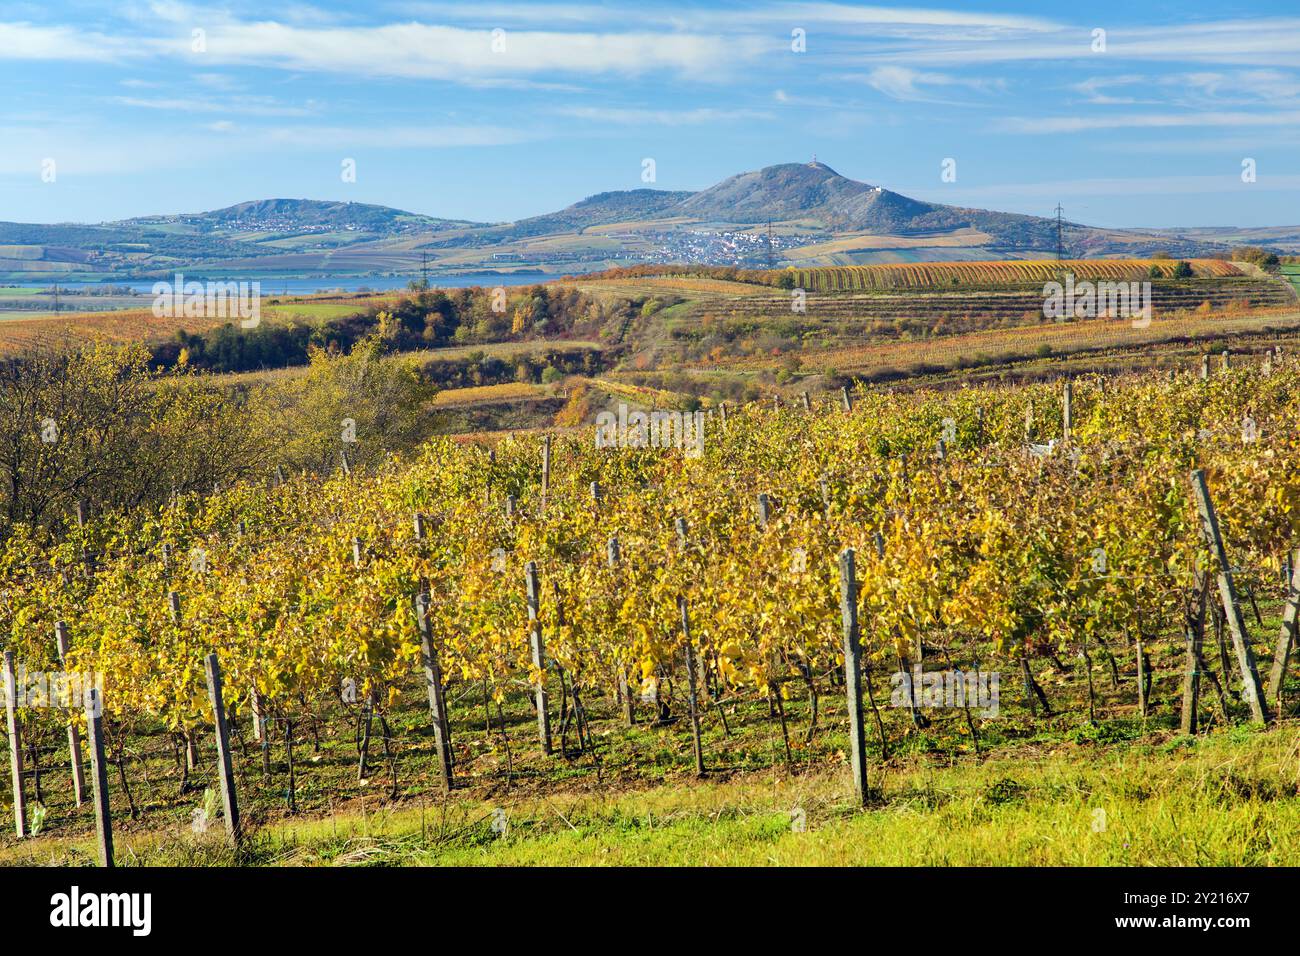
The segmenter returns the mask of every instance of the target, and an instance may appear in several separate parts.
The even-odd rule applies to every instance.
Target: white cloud
[[[556,110],[559,115],[601,123],[645,125],[649,124],[674,126],[756,119],[772,119],[771,112],[743,109],[732,110],[703,108],[680,110],[658,110],[627,108],[563,107]]]
[[[22,22],[0,23],[0,60],[110,61],[124,55],[129,49],[129,43],[125,40],[63,26],[45,27]]]
[[[952,87],[957,86],[979,90],[989,90],[1000,86],[1000,82],[982,79],[956,77],[947,73],[918,71],[904,66],[888,65],[875,68],[865,75],[847,75],[841,79],[862,81],[883,94],[900,101],[942,102],[921,87],[928,86]]]
[[[660,70],[702,77],[717,76],[771,48],[771,42],[755,38],[643,32],[612,33],[506,32],[502,51],[494,51],[492,31],[412,23],[367,27],[305,28],[271,22],[219,24],[207,29],[207,53],[190,54],[190,35],[155,42],[157,51],[198,63],[251,65],[291,70],[458,81],[516,77],[534,74],[602,75],[607,74],[637,75]]]
[[[285,145],[309,149],[338,149],[357,150],[381,146],[386,149],[419,148],[445,148],[506,145],[524,142],[536,137],[521,130],[488,125],[445,125],[441,126],[327,127],[285,126],[257,131],[257,138],[271,145]]]
[[[1129,128],[1226,127],[1257,126],[1290,126],[1300,123],[1300,111],[1272,113],[1251,113],[1203,111],[1177,114],[1162,113],[1127,114],[1089,117],[1046,117],[1036,118],[1014,117],[1001,120],[998,125],[1000,129],[1007,132],[1033,134],[1051,134]]]
[[[938,29],[955,36],[998,31],[1039,33],[1060,29],[1060,25],[1043,17],[918,7],[865,6],[831,2],[781,2],[718,10],[667,3],[648,6],[613,3],[606,5],[567,3],[479,3],[470,7],[461,3],[408,1],[394,4],[392,9],[410,16],[441,19],[446,22],[491,21],[498,24],[627,23],[633,16],[637,25],[693,30],[768,31],[777,24],[788,30],[794,26],[828,26],[843,31],[880,34],[883,27],[896,35]]]
[[[280,105],[266,98],[254,97],[235,98],[224,100],[209,100],[180,97],[157,97],[153,98],[120,96],[113,98],[113,102],[126,106],[147,109],[192,113],[235,113],[258,116],[308,116],[313,112],[309,108]]]
[[[1293,66],[1300,57],[1300,18],[1277,17],[1160,27],[1115,28],[1108,30],[1105,52],[1093,50],[1091,27],[1068,27],[1045,33],[988,39],[977,37],[961,40],[940,40],[901,45],[890,50],[862,54],[867,60],[918,65],[941,63],[945,65],[1090,59],[1100,62],[1152,61],[1233,64],[1255,66]]]
[[[1127,87],[1146,82],[1147,78],[1136,73],[1111,77],[1094,77],[1071,85],[1071,89],[1084,95],[1089,103],[1101,105],[1131,105],[1140,102],[1133,96],[1115,96],[1102,91],[1119,87]]]

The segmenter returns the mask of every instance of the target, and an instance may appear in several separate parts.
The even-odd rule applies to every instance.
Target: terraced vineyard
[[[1040,320],[1043,316],[1044,297],[1041,291],[1000,291],[938,292],[920,290],[909,293],[811,293],[803,300],[804,312],[795,312],[790,292],[735,298],[706,299],[710,314],[727,319],[744,319],[760,315],[781,316],[800,315],[858,323],[902,317],[927,320],[965,316],[977,324],[988,325],[1006,321]],[[1246,278],[1227,280],[1204,279],[1179,282],[1155,281],[1151,288],[1152,307],[1157,314],[1207,307],[1217,309],[1235,306],[1245,309],[1295,306],[1295,300],[1280,283]]]
[[[1056,281],[1066,273],[1074,274],[1076,281],[1091,280],[1135,281],[1151,278],[1151,270],[1158,270],[1161,278],[1173,278],[1177,264],[1174,260],[1122,259],[1086,259],[1082,260],[1013,260],[989,262],[959,262],[841,266],[794,270],[796,287],[818,291],[884,290],[891,289],[935,289],[957,286],[991,287]],[[1230,278],[1246,274],[1235,263],[1214,259],[1195,259],[1188,262],[1195,276],[1205,278]]]
[[[1115,350],[1139,350],[1174,344],[1205,350],[1240,336],[1244,347],[1251,336],[1264,336],[1269,342],[1281,336],[1291,340],[1300,329],[1300,314],[1290,313],[1251,313],[1207,319],[1195,316],[1156,320],[1149,326],[1136,328],[1130,320],[1089,320],[989,329],[936,336],[926,340],[886,338],[855,345],[836,346],[800,354],[807,366],[832,368],[842,375],[882,379],[1000,365],[1053,357],[1103,353]],[[773,366],[773,358],[763,355],[728,357],[692,365],[700,373],[722,370],[754,372]]]

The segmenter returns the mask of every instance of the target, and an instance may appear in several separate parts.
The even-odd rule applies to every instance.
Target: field
[[[1068,360],[1070,372],[1184,365],[1196,360],[1196,348],[1262,348],[1292,340],[1300,317],[1300,299],[1285,282],[1221,260],[1194,261],[1190,278],[1145,278],[1153,264],[1165,274],[1175,265],[1159,260],[1091,260],[1068,264],[1079,277],[1113,277],[1150,282],[1151,325],[1101,317],[1062,321],[1045,318],[1041,273],[1057,263],[1009,262],[958,267],[947,263],[910,267],[838,267],[797,274],[796,282],[821,277],[808,291],[780,290],[770,285],[787,273],[759,273],[740,281],[707,274],[578,279],[579,287],[606,302],[651,303],[627,323],[619,339],[626,357],[606,378],[680,391],[716,402],[726,397],[752,399],[759,394],[834,391],[848,379],[924,381],[963,370],[1022,372],[1028,365],[1050,375]],[[917,287],[889,287],[910,275]],[[998,282],[981,282],[981,268]],[[950,280],[965,275],[956,288]]]
[[[988,262],[957,262],[793,269],[795,286],[812,291],[833,291],[907,289],[934,289],[952,286],[997,287],[1012,284],[1046,283],[1060,280],[1063,275],[1072,273],[1077,281],[1097,280],[1138,281],[1152,278],[1151,269],[1158,270],[1160,278],[1173,278],[1176,263],[1171,260],[1084,259],[1080,260],[1023,260]],[[1244,274],[1235,264],[1221,260],[1204,259],[1189,261],[1194,276],[1205,278],[1229,278]]]
[[[441,391],[435,399],[435,408],[448,408],[524,400],[547,397],[553,391],[550,387],[526,383],[515,382],[496,385],[475,387]]]
[[[411,456],[345,472],[252,481],[135,512],[94,515],[53,548],[20,530],[3,544],[8,647],[29,673],[52,669],[56,621],[70,634],[69,668],[102,674],[107,778],[122,863],[955,863],[1296,864],[1297,683],[1290,661],[1297,593],[1283,572],[1300,532],[1300,478],[1284,467],[1299,445],[1296,356],[1271,353],[1209,374],[1151,375],[939,391],[856,390],[852,408],[711,408],[699,458],[670,447],[596,449],[588,428],[462,444],[438,439]],[[0,838],[0,860],[89,862],[93,817],[70,798],[66,718],[33,700],[21,708],[29,839]],[[208,667],[220,667],[241,827],[237,852],[223,838]],[[1204,536],[1194,466],[1202,469],[1222,537]],[[977,679],[961,702],[933,694],[955,671]],[[900,676],[922,673],[913,697]]]
[[[82,343],[100,340],[122,343],[137,342],[154,342],[171,338],[180,329],[195,332],[224,325],[229,319],[193,317],[158,318],[148,309],[53,315],[39,318],[14,317],[0,323],[0,355],[11,354],[27,349],[70,342]]]
[[[827,367],[849,375],[873,376],[885,371],[921,373],[994,365],[1080,353],[1153,347],[1177,343],[1211,342],[1252,333],[1292,334],[1300,330],[1300,311],[1292,309],[1227,316],[1192,315],[1153,320],[1149,327],[1135,327],[1132,321],[1100,319],[1042,323],[1011,328],[938,336],[926,340],[908,339],[882,342],[878,344],[825,349],[799,355],[802,363],[813,369]],[[772,366],[771,359],[756,355],[694,365],[697,370],[754,370]]]

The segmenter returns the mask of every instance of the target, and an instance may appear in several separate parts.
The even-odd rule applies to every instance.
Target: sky
[[[433,216],[504,222],[555,210],[596,192],[630,188],[701,189],[733,174],[777,163],[818,160],[849,177],[930,201],[1042,215],[1061,204],[1068,220],[1113,227],[1300,225],[1300,5],[1289,2],[1035,2],[886,6],[830,2],[662,3],[651,0],[444,3],[428,0],[222,4],[5,0],[0,7],[0,221],[97,222],[144,215],[203,211],[257,198],[313,198],[379,203]]]

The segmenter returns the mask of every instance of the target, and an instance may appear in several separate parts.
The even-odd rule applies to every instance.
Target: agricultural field
[[[1300,265],[1283,265],[1280,270],[1281,274],[1295,289],[1298,297],[1300,297]]]
[[[1054,322],[906,340],[887,340],[876,344],[819,350],[799,354],[800,362],[812,368],[830,367],[843,374],[869,377],[887,369],[899,373],[957,369],[1006,364],[1031,359],[1119,349],[1156,348],[1164,345],[1203,342],[1207,347],[1225,338],[1243,340],[1251,335],[1291,337],[1300,330],[1300,310],[1290,309],[1231,315],[1186,315],[1165,319],[1154,319],[1149,326],[1138,327],[1130,320],[1097,319]],[[760,356],[720,360],[695,366],[697,370],[755,370],[772,366],[772,359]]]
[[[551,387],[518,382],[441,391],[435,399],[435,407],[446,408],[527,400],[549,397],[553,391]]]
[[[0,355],[15,354],[28,349],[100,341],[120,343],[141,342],[155,342],[173,337],[177,331],[199,332],[226,324],[228,319],[193,317],[157,317],[148,309],[52,315],[36,318],[14,316],[0,323]]]
[[[1139,281],[1154,278],[1173,279],[1177,263],[1172,260],[1083,259],[1079,260],[1019,260],[992,262],[935,262],[805,269],[792,269],[795,286],[812,291],[836,291],[910,289],[939,289],[952,286],[975,287],[1002,287],[1021,284],[1039,284],[1055,281],[1070,273],[1078,280]],[[1188,261],[1194,276],[1202,278],[1230,278],[1245,274],[1236,264],[1222,260],[1205,259]]]
[[[611,303],[622,297],[645,303],[617,339],[625,349],[623,363],[606,378],[662,385],[716,401],[725,396],[753,398],[755,388],[762,392],[834,389],[855,376],[873,380],[920,380],[965,369],[999,369],[1070,357],[1072,372],[1088,371],[1088,355],[1110,368],[1119,352],[1130,367],[1164,365],[1160,355],[1185,352],[1190,348],[1262,348],[1288,340],[1300,315],[1300,300],[1285,282],[1230,262],[1207,260],[1190,263],[1191,277],[1149,279],[1150,324],[1104,318],[1047,319],[1042,281],[1024,282],[1045,264],[1009,262],[993,264],[1002,279],[996,284],[951,286],[952,263],[927,264],[936,287],[892,288],[883,285],[869,290],[823,291],[773,288],[783,271],[740,281],[702,275],[581,279],[580,287]],[[1178,265],[1160,260],[1088,260],[1080,275],[1137,281],[1155,268],[1168,272]],[[819,270],[825,287],[847,289],[862,276],[907,274],[893,267],[845,267]]]

